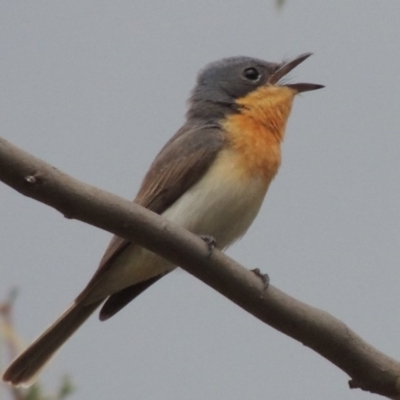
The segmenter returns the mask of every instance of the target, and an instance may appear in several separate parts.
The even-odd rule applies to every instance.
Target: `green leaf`
[[[282,9],[282,8],[284,5],[286,1],[287,0],[276,0],[275,3],[277,7],[279,10]]]
[[[62,379],[60,387],[57,398],[61,400],[64,399],[75,391],[75,388],[69,376],[70,375],[65,375]]]

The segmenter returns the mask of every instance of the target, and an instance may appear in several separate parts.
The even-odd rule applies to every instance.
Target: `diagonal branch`
[[[287,295],[271,285],[265,290],[262,282],[257,276],[215,248],[211,256],[204,241],[184,229],[169,222],[155,213],[114,195],[78,181],[0,138],[0,180],[24,195],[44,203],[60,211],[65,217],[77,219],[135,242],[181,266],[190,273],[262,321],[311,348],[340,368],[351,377],[349,384],[351,388],[359,388],[393,399],[400,399],[400,363],[377,350],[352,331],[345,324],[323,311],[307,305]]]

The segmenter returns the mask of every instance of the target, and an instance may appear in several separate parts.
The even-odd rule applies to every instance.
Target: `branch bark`
[[[22,194],[55,208],[67,218],[77,219],[135,242],[166,258],[187,271],[253,315],[269,325],[309,347],[347,373],[351,378],[348,385],[352,388],[359,388],[393,399],[400,399],[400,363],[384,354],[367,343],[342,322],[325,312],[294,299],[271,285],[265,290],[263,283],[256,275],[216,249],[210,254],[204,241],[182,228],[173,224],[156,214],[135,204],[110,193],[80,182],[0,138],[0,180]]]

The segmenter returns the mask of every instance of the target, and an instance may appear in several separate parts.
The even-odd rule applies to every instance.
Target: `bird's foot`
[[[264,290],[266,290],[268,288],[270,281],[269,275],[267,274],[263,274],[260,270],[259,268],[254,268],[256,269],[251,270],[256,276],[260,278],[264,285]]]
[[[213,251],[216,246],[216,239],[213,237],[209,235],[200,235],[200,237],[206,244],[208,248],[209,252],[209,255],[210,257]]]

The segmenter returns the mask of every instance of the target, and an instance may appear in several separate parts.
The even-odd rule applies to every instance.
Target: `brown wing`
[[[142,183],[134,202],[154,212],[161,214],[196,182],[201,178],[215,158],[223,143],[223,135],[218,126],[193,127],[185,125],[170,140],[159,153],[153,162]],[[104,267],[131,242],[114,235],[99,265],[99,271]]]
[[[217,125],[199,126],[193,126],[193,124],[186,124],[178,131],[163,148],[155,159],[144,179],[140,189],[134,201],[139,204],[157,213],[161,214],[196,182],[202,177],[215,158],[223,143],[223,133]],[[139,286],[134,285],[110,296],[104,306],[107,311],[101,311],[102,319],[106,319],[113,315],[149,286],[161,277],[153,278],[147,286],[143,283]],[[131,242],[114,235],[101,261],[98,269],[79,298],[85,297],[100,276],[111,266],[113,261]]]

